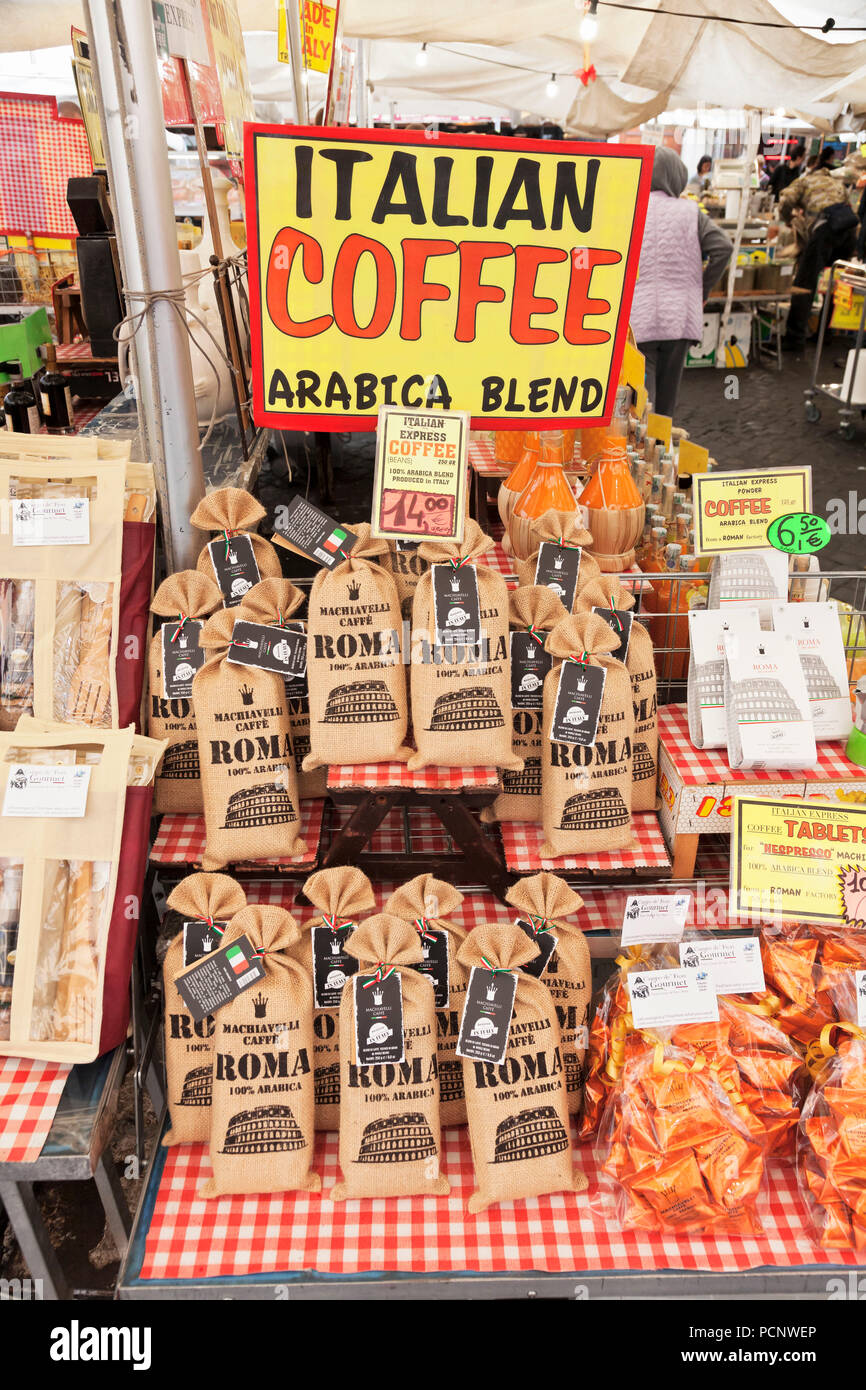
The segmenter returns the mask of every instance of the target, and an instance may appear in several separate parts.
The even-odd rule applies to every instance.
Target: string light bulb
[[[419,67],[424,67],[428,64],[427,44],[425,41],[416,54],[416,65]]]
[[[597,16],[598,0],[590,0],[589,4],[584,6],[585,11],[579,25],[579,37],[584,42],[592,42],[598,34],[598,20]]]
[[[559,90],[556,78],[556,74],[552,72],[551,77],[546,86],[546,94],[549,100],[555,100],[558,95]]]

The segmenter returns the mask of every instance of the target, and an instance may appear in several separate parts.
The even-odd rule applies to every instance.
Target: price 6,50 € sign
[[[774,548],[789,554],[811,554],[823,549],[831,539],[830,527],[824,519],[813,513],[790,513],[775,519],[767,528],[767,539]]]

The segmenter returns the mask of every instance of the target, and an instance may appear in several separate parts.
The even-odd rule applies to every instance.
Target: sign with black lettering
[[[448,937],[445,931],[426,928],[421,938],[424,955],[424,960],[413,968],[430,978],[434,988],[434,1004],[437,1009],[448,1009],[450,996],[449,985]]]
[[[633,614],[627,610],[618,610],[607,607],[594,607],[593,612],[604,618],[619,639],[620,645],[614,652],[608,654],[618,661],[625,663],[627,656],[633,620]]]
[[[373,430],[381,407],[468,412],[472,429],[555,420],[559,426],[597,425],[610,419],[626,340],[650,183],[652,146],[516,139],[438,132],[434,141],[424,131],[252,125],[245,126],[246,216],[250,278],[254,413],[258,426],[294,430]]]
[[[330,926],[322,925],[311,928],[312,941],[314,1005],[317,1010],[339,1009],[343,987],[348,979],[358,971],[359,965],[358,959],[345,951],[345,941],[350,931],[333,930]]]

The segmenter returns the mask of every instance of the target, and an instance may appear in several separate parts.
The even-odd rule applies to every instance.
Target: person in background
[[[815,293],[822,270],[837,259],[844,259],[853,255],[857,219],[847,195],[845,182],[834,175],[835,151],[827,146],[821,153],[814,171],[793,182],[783,193],[779,202],[779,216],[795,230],[801,249],[794,278],[794,286],[809,293],[793,294],[782,348],[787,351],[800,352],[804,346]]]
[[[638,345],[646,360],[647,390],[657,412],[668,417],[674,415],[688,346],[701,339],[703,303],[727,266],[733,248],[731,240],[691,199],[681,198],[687,182],[686,166],[673,149],[659,145],[655,151],[647,216],[630,322]]]
[[[805,145],[801,142],[792,148],[786,161],[779,160],[770,176],[769,187],[775,199],[779,198],[784,190],[797,178],[802,171],[805,158]]]
[[[687,182],[687,192],[699,198],[705,193],[709,186],[712,166],[712,159],[707,154],[699,158],[696,174]]]
[[[769,174],[767,168],[765,159],[763,155],[759,154],[756,157],[756,169],[757,185],[760,190],[766,190],[769,185]]]

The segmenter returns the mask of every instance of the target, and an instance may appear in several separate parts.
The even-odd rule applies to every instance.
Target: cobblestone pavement
[[[850,492],[855,493],[854,517],[858,500],[863,499],[862,534],[835,535],[820,557],[823,569],[866,569],[866,421],[859,419],[852,442],[840,437],[838,408],[832,400],[816,398],[823,417],[816,424],[806,422],[803,391],[811,382],[813,360],[811,347],[801,356],[785,354],[782,372],[762,363],[738,371],[696,367],[685,371],[676,422],[685,428],[695,442],[707,447],[720,466],[735,471],[808,464],[812,466],[814,511],[829,520],[828,502],[843,498],[848,509]],[[841,381],[842,367],[838,365],[845,351],[837,341],[824,348],[821,381]],[[740,398],[726,400],[725,391],[735,378]]]

